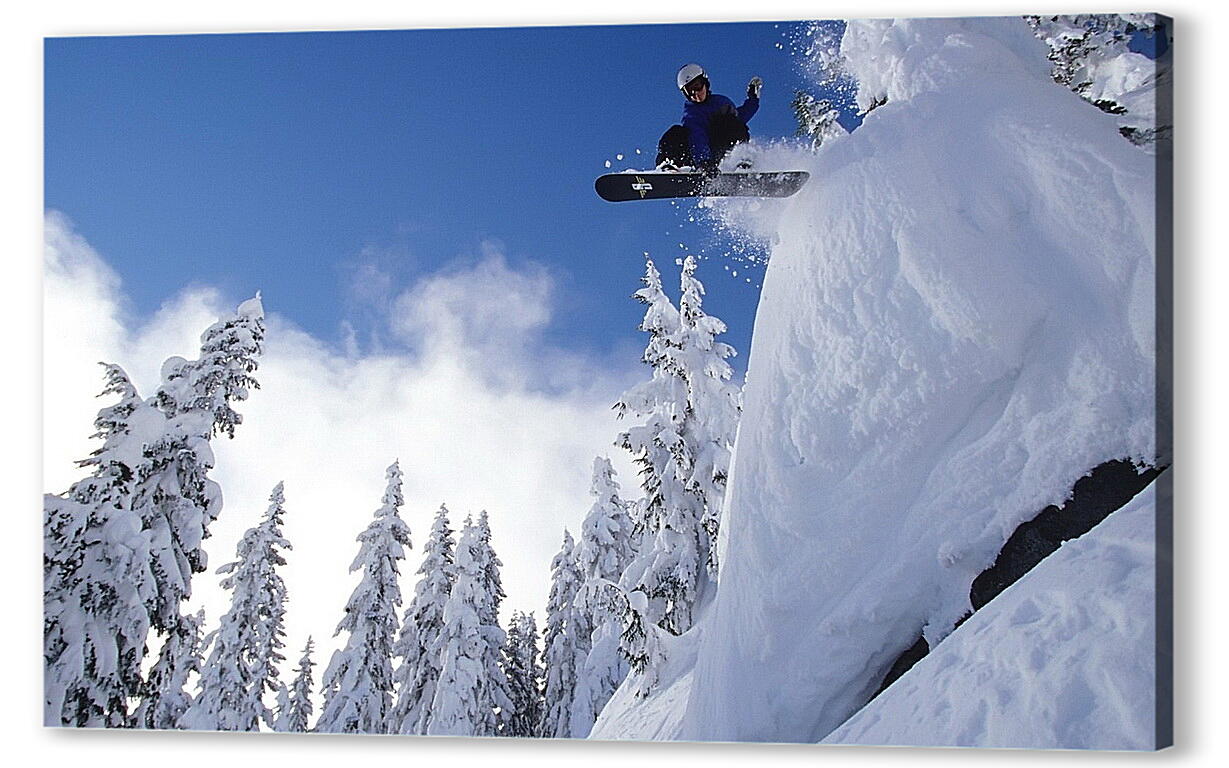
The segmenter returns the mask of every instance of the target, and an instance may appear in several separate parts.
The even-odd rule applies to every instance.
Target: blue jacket
[[[759,105],[759,98],[749,96],[741,107],[736,107],[728,97],[711,92],[705,102],[697,103],[689,99],[685,102],[682,125],[687,129],[693,161],[699,166],[711,160],[711,152],[708,133],[708,127],[712,118],[719,114],[734,114],[745,123],[757,112]]]

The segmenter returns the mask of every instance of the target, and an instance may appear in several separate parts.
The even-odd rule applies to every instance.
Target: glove
[[[763,82],[759,76],[754,76],[750,81],[747,87],[747,96],[750,98],[759,98]]]

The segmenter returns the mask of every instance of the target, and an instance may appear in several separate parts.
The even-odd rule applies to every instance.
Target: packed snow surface
[[[1155,489],[1151,487],[1084,536],[1071,541],[961,625],[937,649],[825,739],[825,743],[897,745],[947,744],[960,746],[1089,749],[1154,749],[1155,713]]]
[[[757,319],[723,525],[725,555],[715,602],[705,616],[685,714],[676,732],[639,731],[620,690],[599,723],[605,737],[818,742],[865,704],[896,657],[922,634],[934,648],[969,609],[969,587],[1016,527],[1050,504],[1061,504],[1078,478],[1109,458],[1154,461],[1154,159],[1120,137],[1114,120],[1050,80],[1045,47],[1019,18],[852,21],[841,43],[864,108],[885,97],[854,133],[830,139],[814,154],[784,147],[763,149],[756,166],[808,169],[812,182],[787,201],[708,201],[712,214],[772,243]],[[954,743],[946,730],[912,743]]]

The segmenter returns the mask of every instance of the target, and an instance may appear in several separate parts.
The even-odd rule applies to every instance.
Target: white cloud
[[[533,370],[538,367],[535,360],[526,360],[527,354],[535,349],[538,335],[551,319],[552,280],[544,268],[532,264],[519,271],[510,268],[501,251],[491,243],[484,243],[480,260],[471,264],[459,264],[423,279],[396,297],[393,306],[392,327],[399,338],[421,350],[428,356],[463,356],[491,371]]]
[[[380,505],[385,467],[398,458],[404,473],[405,516],[413,532],[414,547],[402,571],[402,590],[408,601],[431,518],[441,502],[448,503],[457,529],[466,515],[488,510],[511,609],[543,611],[548,587],[548,569],[566,524],[575,533],[591,501],[588,492],[593,455],[610,455],[619,465],[626,496],[634,495],[635,476],[625,456],[611,445],[620,428],[609,406],[639,372],[636,359],[618,373],[542,345],[539,334],[552,319],[550,275],[538,265],[514,270],[497,250],[487,248],[480,260],[425,277],[396,296],[388,322],[401,338],[415,340],[415,353],[338,351],[276,314],[277,296],[264,292],[269,332],[257,377],[262,387],[237,409],[245,416],[234,440],[214,439],[217,467],[212,476],[222,484],[226,503],[208,544],[211,571],[196,578],[212,624],[226,604],[211,570],[233,558],[236,539],[258,519],[276,482],[286,481],[286,534],[294,546],[285,572],[291,592],[288,641],[293,662],[309,632],[326,647],[356,578],[346,571],[357,550],[356,537]],[[84,439],[100,402],[92,398],[102,382],[98,359],[123,364],[146,396],[152,391],[162,359],[178,354],[192,359],[200,332],[245,297],[222,298],[211,288],[193,288],[171,298],[151,319],[139,324],[126,316],[119,278],[61,216],[47,219],[45,486],[60,492],[80,474],[71,464],[93,447]],[[536,387],[543,366],[553,368],[548,392]]]

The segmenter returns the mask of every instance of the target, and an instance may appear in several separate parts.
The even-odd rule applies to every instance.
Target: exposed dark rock
[[[1129,461],[1114,460],[1100,465],[1075,483],[1071,496],[1062,507],[1048,506],[1033,519],[1020,525],[1004,545],[994,564],[975,579],[970,592],[970,599],[974,610],[979,609],[1060,547],[1062,542],[1084,535],[1115,510],[1125,505],[1158,475],[1161,469],[1149,468],[1141,472]]]
[[[1164,468],[1147,468],[1140,471],[1130,461],[1114,460],[1099,465],[1076,482],[1069,498],[1062,506],[1048,506],[1032,519],[1017,528],[1001,549],[993,565],[977,576],[971,587],[970,599],[975,612],[1059,548],[1062,542],[1084,535],[1115,510],[1125,505],[1156,478]],[[930,649],[925,639],[919,634],[916,642],[896,659],[872,699],[881,693],[928,653]],[[957,622],[957,627],[968,618],[969,614]]]
[[[926,640],[920,634],[915,643],[897,658],[888,672],[878,689],[871,698],[875,698],[907,671],[922,658],[927,655],[930,649]]]

